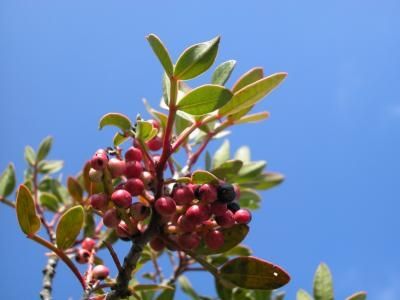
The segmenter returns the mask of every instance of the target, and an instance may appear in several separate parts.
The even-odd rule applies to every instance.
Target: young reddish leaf
[[[174,73],[174,77],[181,80],[188,80],[194,78],[198,76],[207,70],[213,64],[218,51],[218,46],[220,41],[220,37],[217,37],[209,41],[193,45],[185,50],[180,56],[175,66]]]
[[[84,222],[84,211],[82,206],[78,205],[78,206],[73,207],[66,211],[61,217],[56,229],[56,237],[57,247],[62,250],[65,250],[71,247],[74,243],[79,234]]]
[[[223,265],[220,269],[220,273],[222,278],[240,287],[248,289],[253,289],[270,290],[279,288],[290,282],[290,275],[280,267],[271,263],[255,257],[250,256],[248,257],[240,257],[232,259]]]
[[[231,100],[224,106],[219,110],[219,115],[224,116],[233,114],[238,112],[248,107],[251,107],[263,98],[279,85],[287,75],[286,73],[277,73],[259,80],[251,84],[246,86],[235,93]]]
[[[196,170],[198,171],[193,172],[192,177],[191,176],[192,183],[201,184],[209,183],[213,184],[217,184],[219,183],[219,179],[209,172],[200,170]]]
[[[67,187],[69,192],[72,197],[76,202],[81,203],[82,201],[83,194],[83,190],[81,186],[78,181],[74,178],[72,177],[68,177],[67,182]]]
[[[173,64],[169,55],[168,51],[162,42],[156,35],[152,34],[151,34],[146,37],[152,49],[156,55],[163,67],[165,71],[169,76],[173,76]]]
[[[10,195],[13,191],[15,187],[16,182],[16,178],[14,166],[11,162],[0,176],[0,196],[5,196],[3,197]]]
[[[32,235],[36,233],[40,228],[40,218],[38,217],[36,212],[34,200],[31,193],[28,188],[24,185],[20,185],[17,193],[16,206],[16,210],[18,221],[22,231],[27,235]]]
[[[101,129],[106,126],[115,126],[122,130],[124,132],[129,131],[131,127],[131,123],[130,119],[126,116],[122,114],[118,113],[109,113],[104,115],[103,115],[100,121],[99,125],[99,129]]]
[[[298,290],[296,297],[296,300],[313,300],[312,296],[310,295],[309,294],[309,293],[302,289]]]
[[[366,300],[367,298],[367,293],[363,291],[359,291],[361,292],[358,292],[352,295],[345,299],[348,300]]]
[[[228,80],[229,79],[236,64],[236,60],[229,60],[219,65],[215,70],[212,76],[211,83],[213,84],[224,85]]]
[[[251,69],[240,77],[235,83],[232,88],[232,90],[234,93],[246,86],[259,80],[263,78],[264,76],[263,68],[259,67],[254,67],[256,68]]]
[[[328,266],[326,264],[322,263],[318,266],[314,277],[313,292],[315,300],[333,300],[334,298],[332,279],[332,276]]]
[[[46,158],[51,148],[53,139],[51,138],[53,137],[48,136],[43,140],[39,146],[36,159],[38,160],[36,161],[40,161]]]
[[[202,115],[213,112],[226,104],[233,96],[232,92],[228,89],[222,86],[216,85],[209,85],[204,85],[192,90],[181,99],[178,104],[177,109],[185,112],[191,115]]]
[[[220,230],[224,236],[224,243],[222,247],[216,250],[210,249],[202,242],[200,246],[196,249],[195,253],[202,255],[209,255],[223,253],[233,248],[241,243],[247,235],[249,231],[249,227],[244,224],[237,224],[229,228]]]

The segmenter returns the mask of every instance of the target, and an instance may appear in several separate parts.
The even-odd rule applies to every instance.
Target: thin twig
[[[105,240],[102,240],[103,244],[105,245],[109,252],[118,270],[118,272],[122,272],[122,267],[118,257],[111,244],[109,243]]]
[[[2,196],[0,196],[0,202],[1,202],[5,204],[10,207],[15,208],[15,203],[13,201],[9,200]]]

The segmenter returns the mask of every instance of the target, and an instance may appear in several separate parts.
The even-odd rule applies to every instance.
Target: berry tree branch
[[[42,289],[40,293],[40,298],[43,300],[51,300],[52,298],[52,283],[56,272],[56,268],[59,260],[57,256],[50,256],[47,261],[47,263],[43,271]]]

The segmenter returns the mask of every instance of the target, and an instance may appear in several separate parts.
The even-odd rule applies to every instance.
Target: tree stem
[[[43,274],[42,289],[40,293],[40,298],[43,300],[51,300],[52,298],[52,284],[56,271],[56,267],[58,263],[59,260],[57,256],[50,256],[44,269],[43,270]]]

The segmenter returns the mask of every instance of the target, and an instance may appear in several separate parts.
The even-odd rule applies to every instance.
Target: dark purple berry
[[[233,185],[225,183],[218,186],[217,191],[218,197],[218,201],[224,203],[229,203],[235,200],[236,196],[236,194]]]
[[[240,209],[240,205],[236,202],[232,202],[227,205],[228,209],[234,213]]]

